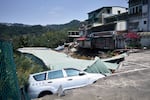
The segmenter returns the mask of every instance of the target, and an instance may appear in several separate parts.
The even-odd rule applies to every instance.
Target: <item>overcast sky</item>
[[[82,21],[86,20],[88,18],[87,13],[93,10],[100,8],[104,6],[117,6],[128,7],[128,3],[126,2],[129,0],[0,0],[0,22],[16,23],[20,23],[33,25],[38,24],[44,25],[51,24],[63,24],[75,19]]]

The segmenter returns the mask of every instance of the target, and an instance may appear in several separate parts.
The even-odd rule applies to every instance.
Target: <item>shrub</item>
[[[20,87],[21,87],[27,84],[29,75],[33,73],[35,73],[47,70],[46,68],[45,68],[41,65],[39,65],[34,62],[29,58],[24,56],[24,55],[15,54],[15,57],[14,55],[17,70],[17,74]]]

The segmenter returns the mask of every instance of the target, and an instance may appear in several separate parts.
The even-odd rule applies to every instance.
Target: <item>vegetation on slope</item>
[[[27,85],[29,75],[33,73],[35,73],[43,71],[48,70],[48,68],[46,68],[34,62],[29,58],[24,56],[25,55],[20,54],[16,54],[14,55],[15,61],[15,62],[17,70],[17,74],[20,87],[23,87],[26,83]]]
[[[72,30],[78,30],[78,29],[80,25],[80,21],[74,20],[66,24],[56,25],[49,25],[45,26],[37,25],[30,26],[30,25],[19,24],[15,24],[1,23],[0,26],[0,37],[8,38],[9,39],[13,40],[13,42],[14,50],[18,49],[16,48],[31,46],[33,47],[38,46],[50,47],[51,48],[56,47],[60,44],[65,43],[63,42],[67,41],[67,31]]]
[[[16,53],[16,51],[18,48],[25,47],[46,47],[53,48],[66,42],[67,38],[67,31],[72,30],[78,30],[78,28],[80,24],[80,22],[76,20],[74,20],[70,22],[70,23],[58,25],[46,25],[48,26],[35,25],[31,26],[31,25],[18,24],[2,23],[0,25],[0,37],[3,38],[7,39],[12,40],[15,53],[14,54],[15,61],[17,69],[17,73],[20,87],[21,87],[28,83],[27,82],[29,75],[29,74],[43,71],[49,69],[47,69],[41,65],[38,64],[34,62],[29,58],[23,55]]]

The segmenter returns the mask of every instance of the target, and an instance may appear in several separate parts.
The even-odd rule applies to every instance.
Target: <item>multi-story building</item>
[[[137,33],[139,35],[140,35],[141,38],[140,39],[141,46],[143,46],[150,47],[150,0],[129,0],[129,14],[128,25],[128,29],[129,31],[133,31]]]
[[[83,35],[78,32],[80,31],[68,31],[68,41],[71,42],[72,42],[76,39],[82,36]]]
[[[129,6],[129,8],[115,6],[109,7],[103,7],[99,9],[97,9],[88,13],[88,18],[86,21],[86,23],[80,32],[83,34],[84,38],[80,39],[80,47],[85,48],[92,48],[109,49],[124,48],[127,43],[125,40],[128,38],[124,36],[126,35],[125,34],[137,33],[141,38],[136,40],[140,40],[141,46],[150,46],[150,0],[128,0]]]
[[[104,18],[111,16],[117,15],[120,14],[127,12],[127,8],[123,7],[115,6],[111,6],[113,7],[103,7],[99,9],[97,9],[88,13],[88,20],[87,20],[89,25],[92,26],[97,26],[105,24],[104,23]]]
[[[128,26],[128,30],[131,31],[139,32],[140,31],[146,31],[146,32],[150,31],[150,0],[129,0],[129,15]]]
[[[79,43],[81,48],[92,48],[107,49],[124,48],[124,42],[122,38],[120,39],[119,37],[119,39],[115,36],[119,36],[120,37],[120,33],[123,32],[125,32],[127,29],[127,8],[123,7],[114,6],[112,7],[103,7],[99,9],[93,11],[89,13],[88,14],[88,20],[86,20],[87,24],[84,29],[86,29],[86,32],[85,30],[79,31],[85,34],[84,36],[88,38],[85,38],[79,39]],[[119,35],[118,34],[119,32]]]

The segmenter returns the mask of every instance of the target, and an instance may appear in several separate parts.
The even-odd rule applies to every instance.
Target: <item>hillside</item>
[[[80,21],[76,20],[73,20],[69,22],[69,23],[57,25],[48,25],[45,27],[51,28],[49,29],[57,30],[68,29],[77,30],[78,29],[80,25]]]
[[[73,20],[69,22],[69,23],[57,25],[48,25],[44,26],[40,25],[28,25],[16,23],[0,23],[0,36],[9,37],[11,37],[15,35],[31,34],[40,34],[45,33],[51,31],[58,31],[56,32],[62,31],[60,32],[64,31],[67,32],[65,31],[72,30],[78,30],[78,28],[80,25],[80,21],[76,20]]]
[[[37,46],[48,47],[53,48],[59,46],[57,45],[61,45],[65,42],[67,42],[67,31],[73,30],[72,31],[78,30],[78,29],[80,25],[80,21],[76,20],[73,20],[69,22],[69,23],[57,25],[48,25],[44,26],[40,25],[28,25],[17,23],[0,23],[0,38],[5,39],[13,40],[12,41],[15,51],[17,48],[24,47],[33,47]]]

